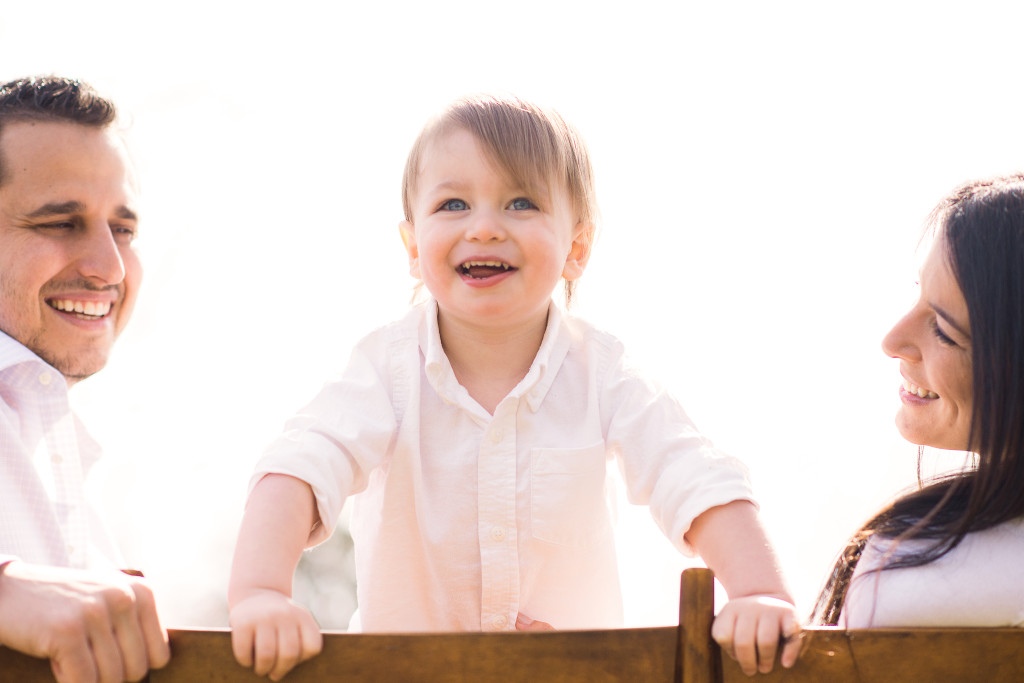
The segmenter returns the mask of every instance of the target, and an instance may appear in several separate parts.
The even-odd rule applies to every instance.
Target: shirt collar
[[[13,384],[21,384],[14,378],[25,378],[40,379],[43,374],[49,375],[45,383],[50,386],[59,385],[66,387],[66,380],[62,374],[25,346],[0,330],[0,373],[4,374]]]
[[[510,395],[524,397],[531,411],[536,412],[546,396],[569,349],[571,340],[559,308],[552,300],[549,305],[546,331],[536,356],[523,380],[514,388]],[[470,400],[468,393],[458,382],[441,344],[437,319],[437,302],[431,297],[424,306],[423,320],[420,326],[420,347],[423,353],[427,378],[431,385],[444,400],[454,403],[460,399]]]

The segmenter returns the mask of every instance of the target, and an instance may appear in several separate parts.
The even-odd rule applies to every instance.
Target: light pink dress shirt
[[[631,502],[649,505],[656,522],[681,551],[689,552],[684,537],[693,519],[710,507],[752,498],[745,467],[714,449],[671,396],[630,367],[617,340],[551,305],[546,335],[527,376],[489,415],[457,381],[440,343],[435,301],[414,307],[404,319],[373,332],[358,344],[345,371],[287,424],[285,433],[270,446],[258,464],[252,484],[268,473],[284,473],[309,482],[314,492],[322,525],[311,533],[310,545],[329,536],[347,497],[355,493],[351,532],[355,541],[358,603],[363,631],[512,630],[518,612],[561,629],[618,627],[622,624],[622,607],[606,473],[610,462],[620,467]]]
[[[86,473],[99,457],[100,449],[70,409],[66,381],[62,375],[21,344],[0,331],[0,565],[16,557],[29,563],[78,568],[107,568],[120,565],[121,559],[105,527],[84,497],[83,484]]]

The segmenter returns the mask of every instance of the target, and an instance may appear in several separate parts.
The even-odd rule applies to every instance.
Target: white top
[[[684,552],[689,551],[683,538],[693,519],[710,507],[752,498],[745,468],[702,437],[673,397],[628,366],[620,342],[551,306],[546,334],[527,376],[489,415],[458,382],[440,344],[435,301],[414,307],[405,318],[369,335],[356,346],[347,369],[286,425],[286,432],[267,449],[251,483],[268,473],[286,473],[312,484],[322,525],[309,537],[312,545],[330,534],[347,495],[357,493],[350,530],[355,541],[358,596],[363,631],[512,630],[518,612],[561,629],[616,627],[623,621],[606,472],[612,460],[621,468],[631,502],[648,505],[661,530]]]
[[[65,377],[28,349],[0,331],[0,565],[16,557],[31,563],[80,568],[117,567],[121,559],[106,529],[83,495],[83,479],[100,455],[100,449],[71,411]]]
[[[878,567],[893,542],[886,540],[869,542],[856,568],[839,623],[849,628],[888,627],[1024,627],[1024,519],[1019,519],[982,531],[968,534],[958,546],[936,561],[923,566],[868,573],[870,569]],[[921,548],[924,541],[906,541],[898,545],[897,553]]]

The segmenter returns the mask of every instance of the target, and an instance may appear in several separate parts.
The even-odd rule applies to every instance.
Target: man
[[[0,86],[0,645],[39,657],[49,658],[56,678],[61,682],[138,680],[169,661],[168,637],[158,618],[152,593],[142,580],[115,571],[121,560],[104,527],[84,499],[81,482],[99,450],[69,409],[67,388],[105,367],[114,340],[128,322],[141,278],[141,267],[132,243],[138,229],[136,189],[124,146],[114,128],[115,107],[81,82],[53,77],[16,80]]]

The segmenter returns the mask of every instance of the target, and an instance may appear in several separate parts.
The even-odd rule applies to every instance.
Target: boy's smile
[[[551,295],[561,278],[574,279],[582,273],[580,235],[583,225],[577,221],[566,188],[557,186],[531,192],[499,170],[470,131],[458,128],[440,134],[425,147],[416,183],[418,189],[412,201],[413,220],[401,224],[413,276],[421,279],[438,304],[440,315],[491,330],[539,324],[545,320]]]
[[[469,260],[459,265],[459,270],[465,282],[471,286],[489,286],[502,281],[504,277],[513,274],[517,269],[505,262],[498,260]]]

